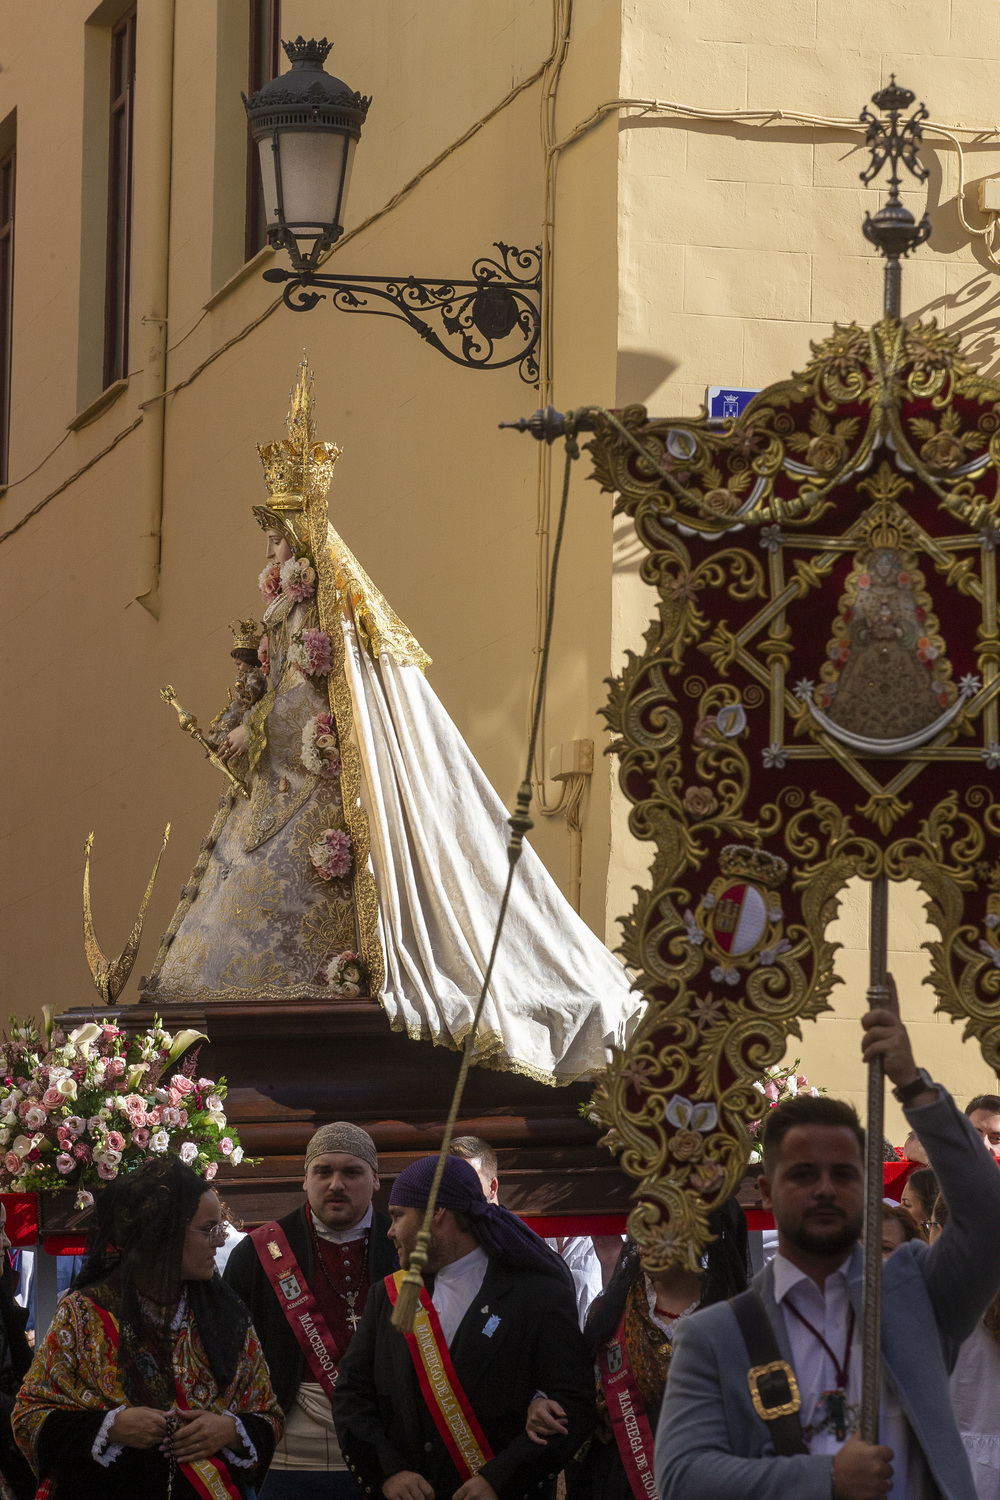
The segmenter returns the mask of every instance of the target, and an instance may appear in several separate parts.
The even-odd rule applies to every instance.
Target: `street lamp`
[[[269,244],[289,252],[292,270],[274,266],[262,273],[266,281],[284,283],[283,299],[289,310],[311,311],[330,289],[334,306],[343,311],[379,314],[402,320],[448,359],[472,369],[497,369],[517,364],[526,383],[538,383],[536,351],[540,335],[541,253],[495,242],[496,255],[477,258],[470,279],[357,276],[342,278],[320,273],[321,258],[340,238],[354,154],[371,101],[326,72],[323,65],[332,45],[326,41],[298,39],[282,43],[292,69],[267,83],[249,99],[243,98],[253,138],[258,147]],[[436,316],[437,328],[426,321],[426,315]]]
[[[320,253],[332,246],[344,231],[342,222],[356,146],[371,101],[326,72],[323,65],[332,45],[326,39],[305,41],[300,35],[295,41],[282,44],[291,64],[291,71],[268,82],[248,100],[243,97],[253,139],[258,145],[268,241],[274,248],[287,248],[296,272],[309,272],[318,266]]]

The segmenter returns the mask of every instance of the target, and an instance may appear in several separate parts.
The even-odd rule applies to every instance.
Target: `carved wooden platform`
[[[302,1161],[307,1140],[319,1124],[347,1118],[370,1132],[380,1153],[381,1188],[375,1202],[384,1208],[393,1178],[410,1162],[439,1148],[459,1064],[458,1053],[393,1032],[380,1005],[370,1000],[332,1002],[172,1004],[158,1009],[164,1024],[173,1032],[189,1026],[210,1036],[202,1052],[203,1072],[228,1082],[227,1115],[238,1129],[246,1155],[263,1157],[262,1163],[221,1172],[216,1182],[233,1215],[251,1226],[288,1212],[301,1202]],[[601,1132],[578,1112],[593,1090],[588,1082],[553,1088],[516,1074],[478,1067],[470,1071],[456,1133],[482,1136],[499,1156],[502,1201],[516,1212],[535,1215],[627,1213],[632,1185],[609,1152],[596,1146]],[[144,1029],[154,1018],[152,1007],[136,1005],[100,1013],[128,1028]],[[58,1018],[68,1029],[97,1013],[79,1010]],[[52,1204],[45,1227],[53,1232],[63,1227],[59,1205]]]

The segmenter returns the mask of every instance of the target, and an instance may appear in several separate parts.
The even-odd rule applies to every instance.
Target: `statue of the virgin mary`
[[[311,377],[304,362],[291,401],[286,438],[259,449],[270,499],[252,509],[267,537],[260,655],[268,689],[230,732],[220,752],[243,777],[250,796],[226,792],[142,993],[148,1002],[378,998],[396,1030],[452,1047],[462,1046],[472,1022],[507,873],[505,809],[423,674],[430,661],[328,521],[326,498],[339,448],[315,440]],[[531,848],[526,845],[515,878],[503,937],[476,1042],[476,1061],[561,1083],[603,1070],[611,1044],[622,1045],[641,1004],[620,964],[571,908]]]

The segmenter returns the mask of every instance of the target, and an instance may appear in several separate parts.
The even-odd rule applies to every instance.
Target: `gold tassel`
[[[426,1225],[419,1232],[414,1250],[410,1256],[406,1274],[400,1286],[391,1320],[393,1326],[406,1335],[412,1334],[423,1287],[422,1273],[426,1265],[430,1239],[430,1235]]]

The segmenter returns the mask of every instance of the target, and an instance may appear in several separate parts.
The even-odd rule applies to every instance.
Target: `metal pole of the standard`
[[[891,257],[887,259],[884,271],[884,311],[886,315],[898,320],[901,316],[901,266],[898,257]]]
[[[882,1062],[880,1057],[868,1064],[865,1179],[862,1381],[861,1439],[870,1444],[878,1443],[881,1366],[881,1316],[884,1074]],[[887,965],[888,879],[883,873],[872,882],[870,900],[870,984],[867,997],[869,1009],[882,1007],[887,998],[886,975]]]

